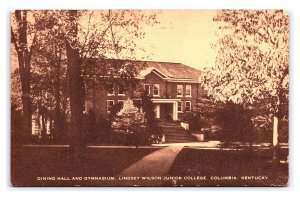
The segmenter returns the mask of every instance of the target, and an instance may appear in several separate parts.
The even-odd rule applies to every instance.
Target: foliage
[[[110,111],[109,116],[109,120],[110,122],[114,121],[114,120],[118,115],[118,114],[123,107],[123,103],[118,103],[114,105],[113,105]]]
[[[124,101],[123,107],[117,114],[117,115],[113,121],[111,126],[114,131],[115,131],[113,135],[116,136],[123,136],[121,140],[117,140],[117,143],[134,144],[137,146],[141,144],[143,144],[148,143],[149,135],[146,131],[145,128],[144,121],[145,113],[141,113],[138,108],[134,106],[132,99],[128,99]]]
[[[203,96],[196,99],[196,103],[193,111],[185,117],[189,123],[190,125],[190,130],[192,130],[192,132],[205,133],[206,135],[205,139],[210,139],[215,140],[219,138],[221,134],[220,133],[220,126],[217,120],[218,111],[222,110],[224,106],[224,104],[223,103],[214,101],[213,99],[207,96]]]
[[[143,92],[141,95],[141,104],[143,111],[145,114],[146,131],[151,135],[157,135],[161,136],[162,134],[162,130],[159,128],[158,123],[156,118],[155,107],[155,106],[152,101],[150,96],[147,91],[143,91]]]
[[[87,65],[86,61],[92,59],[97,59],[102,60],[110,58],[119,59],[135,59],[135,51],[144,51],[137,44],[139,39],[143,39],[145,35],[143,28],[149,25],[153,25],[157,23],[155,15],[137,10],[108,10],[94,11],[82,10],[78,11],[58,10],[17,10],[12,15],[11,31],[12,35],[12,43],[14,44],[17,54],[13,54],[14,57],[18,57],[19,67],[19,78],[22,85],[22,95],[16,92],[20,90],[18,84],[13,86],[14,94],[12,98],[14,103],[19,102],[18,95],[22,97],[23,108],[26,112],[27,122],[28,133],[30,133],[31,115],[32,113],[31,104],[35,111],[41,108],[46,109],[53,114],[54,122],[54,126],[58,131],[62,122],[69,105],[71,109],[71,116],[77,116],[77,121],[71,121],[78,123],[75,130],[80,129],[82,102],[85,93],[83,82],[86,82],[85,87],[89,87],[88,80],[95,81],[91,76],[86,74]],[[135,73],[135,69],[134,65],[129,65],[123,61],[115,61],[107,66],[105,70],[95,65],[97,74],[102,76],[107,74],[110,79],[118,77],[126,80],[133,84],[132,79]],[[70,70],[74,68],[74,61],[77,65],[76,76]],[[17,75],[12,75],[13,80],[19,84]],[[72,56],[66,56],[71,49],[74,52]],[[78,87],[75,91],[71,87],[72,82],[76,83],[73,87]],[[67,69],[66,63],[72,61],[73,61]],[[74,111],[76,105],[78,105],[77,110]],[[67,83],[67,73],[69,80]],[[76,55],[77,59],[73,59]],[[101,81],[109,81],[105,79]]]
[[[224,102],[231,102],[244,105],[245,109],[250,109],[255,108],[258,102],[264,101],[267,112],[266,114],[272,113],[274,118],[278,117],[282,120],[282,109],[286,108],[288,99],[288,35],[289,31],[288,26],[288,17],[287,13],[281,10],[221,10],[213,20],[220,24],[218,34],[220,39],[214,46],[218,53],[214,67],[206,69],[201,77],[201,81],[208,94],[214,98],[214,100]],[[274,135],[275,137],[278,129],[274,129]]]
[[[193,118],[190,123],[194,124],[199,123],[197,124],[201,127],[201,131],[206,133],[208,138],[215,140],[223,140],[227,142],[232,141],[241,141],[252,142],[254,134],[254,125],[253,116],[254,118],[253,110],[244,107],[243,105],[230,102],[222,103],[224,102],[214,102],[212,98],[206,97],[196,99],[198,100],[194,110]],[[192,122],[193,120],[195,123]]]
[[[137,126],[141,126],[143,124],[144,120],[144,113],[139,112],[139,109],[133,105],[133,101],[130,99],[126,99],[128,100],[125,100],[122,108],[117,114],[117,118],[116,116],[112,123],[112,128],[117,129],[125,130],[127,133],[132,132],[134,132],[134,130]]]
[[[281,90],[288,88],[288,18],[286,13],[282,11],[236,10],[225,10],[218,13],[214,20],[221,23],[220,28],[220,38],[218,42],[215,46],[218,53],[215,67],[207,70],[201,78],[204,85],[208,91],[208,94],[213,96],[217,100],[225,101],[229,100],[238,103],[246,103],[253,104],[255,100],[271,97],[278,97]]]
[[[222,140],[227,141],[225,142],[232,141],[244,141],[252,143],[253,139],[253,125],[251,119],[251,113],[241,105],[240,104],[236,104],[232,102],[227,102],[222,109],[217,111],[216,114],[216,121],[221,128],[221,133]]]
[[[14,71],[12,69],[11,74],[11,104],[17,109],[22,110],[22,103],[21,96],[22,92],[20,83],[19,70],[17,67]]]
[[[30,96],[31,95],[30,88],[30,78],[31,60],[36,40],[36,31],[33,30],[32,25],[28,20],[28,10],[20,11],[22,10],[17,10],[12,14],[11,21],[11,43],[13,44],[17,54],[19,74],[21,87],[22,113],[23,111],[23,128],[22,128],[25,141],[28,140],[32,137],[31,134],[32,133],[31,126],[32,128],[31,111],[32,113]]]

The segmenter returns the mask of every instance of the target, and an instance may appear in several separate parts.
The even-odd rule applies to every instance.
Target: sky
[[[157,15],[157,20],[161,23],[157,25],[145,27],[146,37],[139,43],[150,57],[148,60],[157,61],[182,63],[198,69],[202,69],[207,66],[211,67],[214,63],[216,54],[211,45],[216,42],[216,38],[215,33],[219,24],[213,22],[213,18],[216,14],[216,11],[204,10],[161,10]],[[143,54],[137,54],[138,58]]]
[[[143,30],[146,34],[144,39],[135,41],[138,46],[143,48],[145,52],[136,50],[136,60],[145,60],[167,62],[181,63],[201,70],[205,67],[210,67],[214,65],[216,53],[212,48],[211,45],[216,42],[216,38],[215,33],[219,24],[213,22],[213,18],[216,14],[216,11],[212,10],[144,10],[145,13],[150,14],[156,13],[158,24],[152,26],[144,25]]]

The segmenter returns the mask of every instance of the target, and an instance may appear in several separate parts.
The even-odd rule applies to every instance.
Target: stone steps
[[[183,129],[179,124],[173,123],[164,123],[166,122],[159,124],[163,131],[165,135],[165,142],[168,143],[180,143],[189,142],[193,142],[198,141],[193,136],[189,134],[189,132]]]

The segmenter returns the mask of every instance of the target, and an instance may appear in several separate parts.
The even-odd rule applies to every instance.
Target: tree
[[[140,112],[138,108],[134,106],[133,101],[130,99],[126,99],[128,100],[125,100],[122,108],[117,114],[112,123],[111,127],[114,129],[120,130],[124,132],[126,137],[131,137],[126,139],[130,140],[126,143],[133,141],[136,146],[138,146],[142,141],[146,141],[145,140],[144,138],[146,133],[145,133],[143,129],[145,114],[141,112]]]
[[[139,11],[120,10],[112,11],[110,10],[97,12],[97,21],[93,21],[93,12],[89,13],[72,10],[67,12],[66,29],[66,47],[68,64],[70,101],[71,113],[72,130],[74,138],[72,142],[80,142],[80,125],[81,127],[83,101],[85,90],[83,86],[85,76],[91,77],[86,74],[86,62],[93,58],[99,59],[92,63],[99,63],[103,65],[102,60],[115,54],[116,61],[112,61],[112,64],[106,64],[104,67],[93,68],[93,73],[96,72],[102,81],[107,81],[110,79],[120,79],[131,80],[135,75],[135,66],[128,66],[128,61],[121,61],[118,59],[133,59],[137,46],[133,38],[143,38],[145,34],[142,30],[140,23],[145,22],[147,24],[155,22],[155,15],[150,15],[148,18]],[[88,16],[85,21],[83,16]],[[92,79],[92,85],[94,86],[94,80]],[[78,148],[78,143],[74,145]],[[98,64],[93,64],[94,67]]]
[[[53,14],[58,12],[31,10],[17,10],[12,13],[11,31],[12,43],[17,54],[12,53],[12,60],[14,60],[16,55],[19,66],[17,69],[13,67],[15,61],[12,62],[12,71],[20,76],[12,74],[12,81],[17,81],[18,83],[12,88],[12,94],[13,102],[18,101],[15,96],[17,96],[21,92],[23,116],[23,128],[25,136],[31,136],[31,126],[32,112],[36,113],[36,109],[43,108],[38,111],[46,111],[43,109],[50,109],[54,103],[57,107],[57,102],[55,103],[52,98],[53,92],[53,88],[52,84],[53,78],[56,80],[61,73],[57,72],[50,73],[54,70],[52,67],[58,67],[57,59],[60,65],[62,47],[53,47],[55,42],[57,45],[60,39],[58,33],[53,31],[56,27],[55,18]],[[58,50],[55,54],[59,56],[59,58],[53,58],[53,52],[54,48]],[[19,82],[21,85],[21,91],[15,87],[19,86]]]
[[[148,91],[144,89],[141,95],[141,106],[145,115],[146,125],[146,129],[149,134],[155,135],[161,135],[161,129],[159,128],[156,116],[155,110],[155,106],[152,100],[151,101],[151,96],[150,96]]]
[[[37,42],[36,46],[39,50],[34,52],[32,59],[31,83],[32,97],[32,106],[36,116],[44,116],[44,119],[48,119],[54,123],[51,131],[51,135],[55,140],[62,138],[62,127],[64,118],[65,104],[67,99],[66,90],[66,59],[64,42],[63,37],[64,35],[60,29],[54,23],[52,26],[48,25],[47,29],[40,30],[39,34],[37,37]],[[36,19],[36,24],[39,28],[41,23],[45,23],[47,19],[48,21],[56,20],[47,13],[43,13],[39,19]],[[48,115],[47,117],[42,113],[44,110]]]
[[[30,87],[31,73],[30,75],[31,67],[31,59],[35,44],[36,40],[36,32],[32,23],[30,23],[28,19],[29,15],[27,10],[16,10],[13,14],[11,20],[11,41],[14,45],[16,51],[17,51],[18,62],[19,68],[18,66],[20,76],[21,90],[22,91],[21,95],[23,115],[23,129],[25,138],[29,139],[32,133],[31,127],[32,123],[32,119],[31,115],[32,115],[31,103],[30,94],[31,96]]]
[[[101,81],[107,84],[108,79],[116,79],[127,82],[130,82],[128,88],[132,88],[134,83],[133,79],[136,74],[135,64],[129,61],[122,61],[118,59],[135,59],[135,51],[142,50],[136,43],[138,39],[144,38],[145,34],[143,31],[144,24],[151,25],[156,23],[155,15],[151,14],[145,14],[141,11],[137,10],[110,10],[94,11],[84,10],[80,11],[72,10],[49,10],[35,11],[17,10],[13,18],[12,27],[12,40],[18,53],[20,77],[22,88],[22,101],[24,114],[27,133],[31,133],[31,108],[32,104],[38,106],[37,101],[41,101],[43,105],[55,110],[55,117],[54,126],[58,125],[59,109],[61,97],[66,97],[59,86],[60,82],[63,78],[64,72],[61,66],[62,60],[67,59],[67,64],[68,94],[70,105],[72,127],[71,132],[72,140],[75,146],[79,146],[82,115],[83,109],[83,102],[85,94],[85,88],[97,81]],[[44,88],[38,84],[32,83],[32,73],[35,78],[39,78],[46,82],[48,80],[47,88]],[[89,75],[88,70],[90,61],[94,71],[100,80],[95,80],[95,76]],[[103,67],[97,65],[103,64],[103,60],[110,58],[117,59]],[[32,56],[35,61],[34,69],[31,64],[31,62]],[[35,96],[30,92],[33,87]],[[32,49],[36,49],[36,53],[32,53]],[[98,76],[108,76],[103,78]],[[33,101],[30,97],[34,97]]]
[[[282,109],[284,105],[287,105],[288,89],[288,17],[287,13],[281,10],[221,10],[213,20],[220,23],[219,40],[215,46],[218,53],[214,67],[206,70],[201,78],[203,84],[209,95],[213,96],[215,100],[224,101],[231,101],[235,103],[240,103],[248,107],[255,107],[255,104],[262,101],[268,101],[267,104],[270,110],[273,114],[273,142],[274,150],[278,149],[278,133],[279,121],[282,116]],[[274,151],[274,158],[277,159],[277,151]]]
[[[143,124],[144,120],[144,113],[139,112],[139,110],[138,108],[134,106],[133,101],[130,99],[126,99],[128,100],[125,100],[122,108],[117,114],[117,115],[114,119],[112,126],[114,128],[120,129],[124,129],[127,133],[134,132],[134,129],[132,128],[136,128],[137,125],[139,125]]]

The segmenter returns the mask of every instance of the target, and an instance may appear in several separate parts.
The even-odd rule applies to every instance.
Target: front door
[[[172,103],[162,103],[160,107],[160,118],[164,120],[172,120],[172,115],[173,111],[172,110],[173,108]]]

